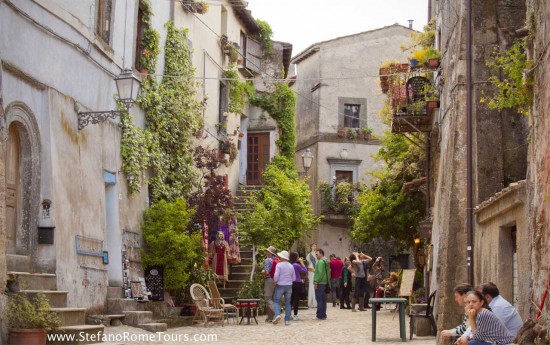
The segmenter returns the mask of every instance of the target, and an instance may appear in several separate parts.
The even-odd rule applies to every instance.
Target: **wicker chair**
[[[232,304],[224,302],[226,301],[222,298],[217,286],[215,282],[213,281],[208,281],[209,289],[210,289],[210,293],[213,299],[219,299],[221,303],[221,307],[224,309],[224,313],[227,319],[227,320],[229,324],[229,318],[231,317],[235,323],[237,316],[238,311],[236,306]]]
[[[224,324],[225,320],[224,310],[221,304],[220,299],[211,298],[208,292],[205,287],[199,284],[192,284],[190,288],[190,293],[193,300],[197,308],[197,310],[193,319],[193,324],[196,323],[203,322],[206,326],[208,322],[219,323]]]

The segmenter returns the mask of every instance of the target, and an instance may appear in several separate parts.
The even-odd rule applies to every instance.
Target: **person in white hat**
[[[266,250],[266,258],[264,262],[264,268],[262,272],[265,278],[264,285],[264,298],[266,305],[266,311],[267,317],[265,321],[268,322],[272,322],[274,315],[274,305],[273,296],[275,287],[275,283],[273,279],[275,271],[276,266],[278,261],[275,257],[277,251],[275,247],[269,246]]]
[[[282,251],[277,254],[280,260],[275,269],[274,280],[276,284],[274,296],[274,301],[275,317],[273,320],[273,324],[277,324],[281,320],[280,307],[281,298],[284,294],[285,302],[285,325],[290,325],[291,309],[291,302],[292,286],[295,276],[294,267],[290,264],[288,251]]]

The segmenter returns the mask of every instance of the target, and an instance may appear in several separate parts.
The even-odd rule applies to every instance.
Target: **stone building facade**
[[[529,166],[527,176],[527,200],[526,205],[528,214],[529,236],[526,242],[522,244],[533,249],[529,257],[530,265],[524,273],[530,277],[528,295],[535,305],[540,305],[544,292],[548,287],[550,276],[550,230],[549,226],[550,202],[549,194],[550,190],[550,141],[548,134],[550,127],[550,114],[549,110],[550,96],[548,85],[550,78],[550,60],[547,48],[550,35],[550,29],[548,25],[550,16],[550,3],[543,1],[527,0],[527,14],[526,19],[529,31],[529,36],[533,38],[529,52],[529,58],[536,62],[531,72],[534,79],[534,99],[530,121],[531,126],[530,135],[531,140],[528,153]],[[545,307],[545,311],[550,311],[550,301],[547,296]],[[536,316],[536,308],[530,303],[531,316]]]
[[[382,136],[388,127],[379,116],[385,97],[380,88],[378,74],[379,66],[386,60],[404,60],[405,56],[399,46],[409,44],[411,29],[394,23],[394,25],[313,44],[295,56],[291,62],[296,66],[297,74],[294,78],[292,88],[297,93],[296,116],[297,139],[296,166],[302,167],[302,156],[307,148],[314,154],[313,164],[308,172],[309,183],[312,191],[312,203],[315,214],[321,214],[322,207],[318,187],[321,182],[334,183],[334,177],[338,182],[343,179],[355,183],[362,182],[370,184],[372,177],[368,174],[368,170],[377,170],[373,156],[380,149],[380,143],[376,136]],[[314,242],[328,254],[334,253],[342,257],[347,255],[352,247],[352,240],[348,234],[349,224],[344,214],[325,214],[324,219],[312,235]],[[348,136],[348,130],[361,130],[364,126],[373,129],[373,136],[366,141],[360,131],[355,139]],[[353,108],[358,110],[353,119],[349,110]],[[342,138],[338,134],[338,130],[344,131]]]
[[[522,279],[516,291],[510,283],[532,270],[529,249],[523,245],[529,237],[525,210],[527,203],[522,200],[514,202],[515,198],[522,198],[523,184],[512,191],[505,189],[511,183],[525,179],[527,168],[527,145],[528,123],[527,118],[515,112],[490,110],[480,100],[484,94],[492,92],[486,81],[490,72],[485,64],[496,47],[507,48],[511,46],[515,30],[524,26],[526,6],[520,1],[472,1],[471,47],[472,51],[472,112],[472,147],[472,206],[479,205],[472,227],[473,254],[468,259],[467,205],[468,167],[467,116],[467,26],[468,2],[433,0],[430,7],[436,19],[436,47],[442,52],[442,64],[440,75],[443,79],[440,112],[434,119],[430,140],[431,144],[431,195],[433,208],[431,212],[433,222],[432,235],[431,290],[438,290],[436,306],[438,329],[447,329],[461,321],[462,313],[454,301],[452,288],[457,284],[468,281],[471,266],[474,285],[491,280],[502,287],[503,294],[507,299],[517,301],[523,319],[528,315],[529,302],[528,283]],[[508,250],[512,251],[517,248],[516,264],[504,254]],[[508,205],[509,209],[501,209],[499,205]]]

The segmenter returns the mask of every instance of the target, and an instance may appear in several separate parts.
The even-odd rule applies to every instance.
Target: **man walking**
[[[266,249],[266,258],[264,264],[264,268],[262,272],[264,279],[264,298],[266,305],[266,311],[267,315],[266,322],[272,322],[274,317],[274,305],[273,296],[275,287],[275,283],[273,279],[276,266],[277,262],[274,258],[277,251],[275,247],[271,246]]]
[[[326,311],[327,304],[326,295],[326,288],[330,281],[330,268],[328,260],[324,256],[324,252],[322,249],[318,249],[316,252],[317,263],[315,269],[313,281],[314,285],[316,304],[317,302],[317,310],[315,320],[326,320],[327,316]]]

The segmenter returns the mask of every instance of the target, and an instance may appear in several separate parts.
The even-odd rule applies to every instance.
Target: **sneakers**
[[[282,318],[281,315],[277,315],[273,320],[273,322],[271,323],[275,324],[279,323]]]
[[[289,321],[285,321],[285,326],[289,326],[290,324],[290,322]]]
[[[300,320],[298,316],[299,315],[294,315],[292,318],[293,321],[299,321]]]

